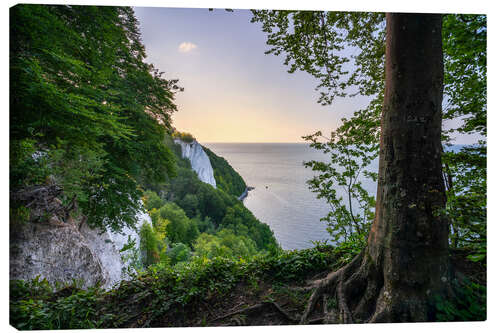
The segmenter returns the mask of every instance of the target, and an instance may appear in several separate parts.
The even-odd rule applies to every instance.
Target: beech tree
[[[286,54],[285,64],[290,66],[289,71],[305,70],[322,81],[317,88],[321,92],[320,103],[329,104],[335,97],[348,95],[348,87],[358,84],[362,93],[367,95],[381,93],[380,83],[385,76],[385,86],[379,136],[380,140],[378,183],[375,218],[370,231],[366,248],[347,265],[324,278],[311,283],[312,294],[301,320],[305,324],[320,296],[335,297],[342,322],[381,322],[426,321],[434,319],[432,309],[432,298],[447,291],[449,278],[448,247],[448,222],[442,213],[446,202],[441,163],[441,140],[443,81],[442,16],[437,14],[385,14],[386,31],[381,32],[380,26],[384,24],[384,17],[377,13],[343,13],[254,11],[253,22],[263,22],[263,31],[268,32],[268,44],[273,47],[267,53]],[[374,54],[363,53],[355,57],[358,67],[350,77],[344,65],[350,60],[339,52],[346,39],[351,46],[361,46],[381,40],[385,40],[385,51],[373,47]],[[378,66],[380,59],[385,55],[385,68]],[[302,32],[305,38],[297,38],[297,32]]]

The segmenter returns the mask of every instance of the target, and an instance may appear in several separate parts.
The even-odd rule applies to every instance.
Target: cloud
[[[189,42],[183,42],[179,45],[178,49],[180,52],[185,53],[189,52],[197,48],[197,45],[193,43]]]

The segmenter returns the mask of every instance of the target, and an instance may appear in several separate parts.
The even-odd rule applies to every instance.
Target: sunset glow
[[[173,125],[179,130],[192,133],[200,142],[304,142],[301,136],[311,134],[321,129],[327,135],[338,126],[341,118],[366,105],[366,99],[341,99],[331,106],[322,106],[316,103],[318,95],[314,89],[318,83],[307,74],[301,73],[288,74],[282,58],[263,54],[267,49],[265,41],[266,37],[259,25],[250,23],[251,12],[246,10],[227,12],[223,10],[156,8],[138,8],[134,9],[138,18],[149,61],[164,72],[167,78],[180,78],[179,84],[186,89],[177,95],[176,100],[179,112],[175,112]]]

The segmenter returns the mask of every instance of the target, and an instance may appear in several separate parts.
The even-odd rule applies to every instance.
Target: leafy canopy
[[[167,175],[174,175],[174,156],[162,142],[171,121],[171,113],[177,109],[173,101],[175,91],[179,89],[175,80],[164,79],[159,71],[144,61],[146,54],[141,40],[137,21],[131,8],[123,7],[17,5],[10,10],[10,65],[11,183],[13,189],[42,184],[48,176],[64,189],[64,202],[76,196],[80,212],[87,217],[89,225],[117,229],[134,223],[141,192],[139,185],[145,181],[163,181]],[[41,157],[34,161],[33,155],[42,152]]]

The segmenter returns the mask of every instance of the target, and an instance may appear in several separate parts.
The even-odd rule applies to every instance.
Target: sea
[[[248,186],[254,187],[243,201],[244,205],[261,221],[269,225],[282,248],[288,250],[309,248],[314,246],[313,241],[329,241],[331,237],[326,229],[326,223],[320,220],[330,212],[330,207],[324,199],[318,199],[315,193],[311,192],[306,181],[314,177],[315,173],[309,168],[304,168],[303,162],[312,160],[329,161],[329,156],[320,151],[314,149],[305,143],[202,143],[218,155],[225,158],[229,163],[243,178]],[[367,181],[365,185],[374,196],[377,184]],[[375,169],[376,165],[370,167]]]

